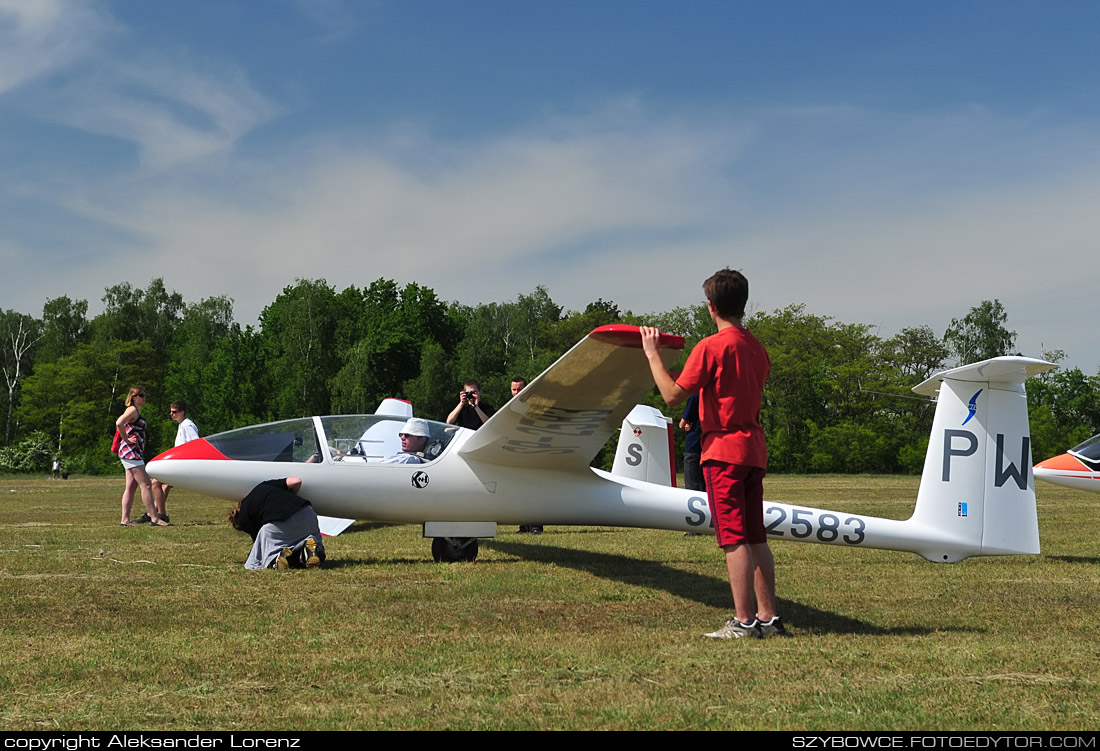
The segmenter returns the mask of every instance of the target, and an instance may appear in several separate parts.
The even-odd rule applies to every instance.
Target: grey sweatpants
[[[284,521],[268,523],[261,527],[245,564],[246,569],[253,570],[270,568],[284,548],[292,548],[297,555],[304,546],[307,538],[312,537],[316,541],[318,554],[322,561],[326,558],[317,516],[311,506],[306,506]]]

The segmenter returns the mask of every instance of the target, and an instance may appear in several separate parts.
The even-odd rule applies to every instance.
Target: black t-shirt
[[[240,512],[238,516],[242,531],[247,532],[254,541],[261,527],[268,523],[282,521],[292,516],[302,508],[311,505],[309,501],[289,491],[286,478],[264,481],[253,488],[240,504]]]
[[[456,421],[456,425],[473,430],[476,430],[484,424],[475,407],[467,402],[463,407]],[[493,407],[483,400],[479,404],[482,411],[487,417],[491,417],[495,411]]]

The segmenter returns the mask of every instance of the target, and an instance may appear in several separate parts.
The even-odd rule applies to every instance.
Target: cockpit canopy
[[[1095,467],[1100,461],[1100,433],[1078,445],[1069,451],[1070,454],[1083,460]]]
[[[320,447],[327,447],[328,462],[376,463],[401,451],[399,434],[406,421],[402,418],[374,414],[370,415],[342,415],[313,418],[300,418],[246,427],[209,436],[205,439],[229,459],[245,461],[317,463],[327,460]],[[431,461],[441,455],[457,431],[457,427],[427,420],[430,432],[425,461]]]

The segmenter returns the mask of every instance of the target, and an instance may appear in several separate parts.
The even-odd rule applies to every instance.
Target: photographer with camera
[[[459,395],[459,402],[446,419],[446,423],[456,425],[473,430],[480,428],[494,412],[494,408],[481,399],[481,386],[478,380],[472,379],[465,382],[463,391]]]

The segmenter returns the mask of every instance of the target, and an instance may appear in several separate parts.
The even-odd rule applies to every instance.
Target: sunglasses
[[[138,394],[134,394],[134,397],[146,398],[146,394],[144,393],[136,393]]]

